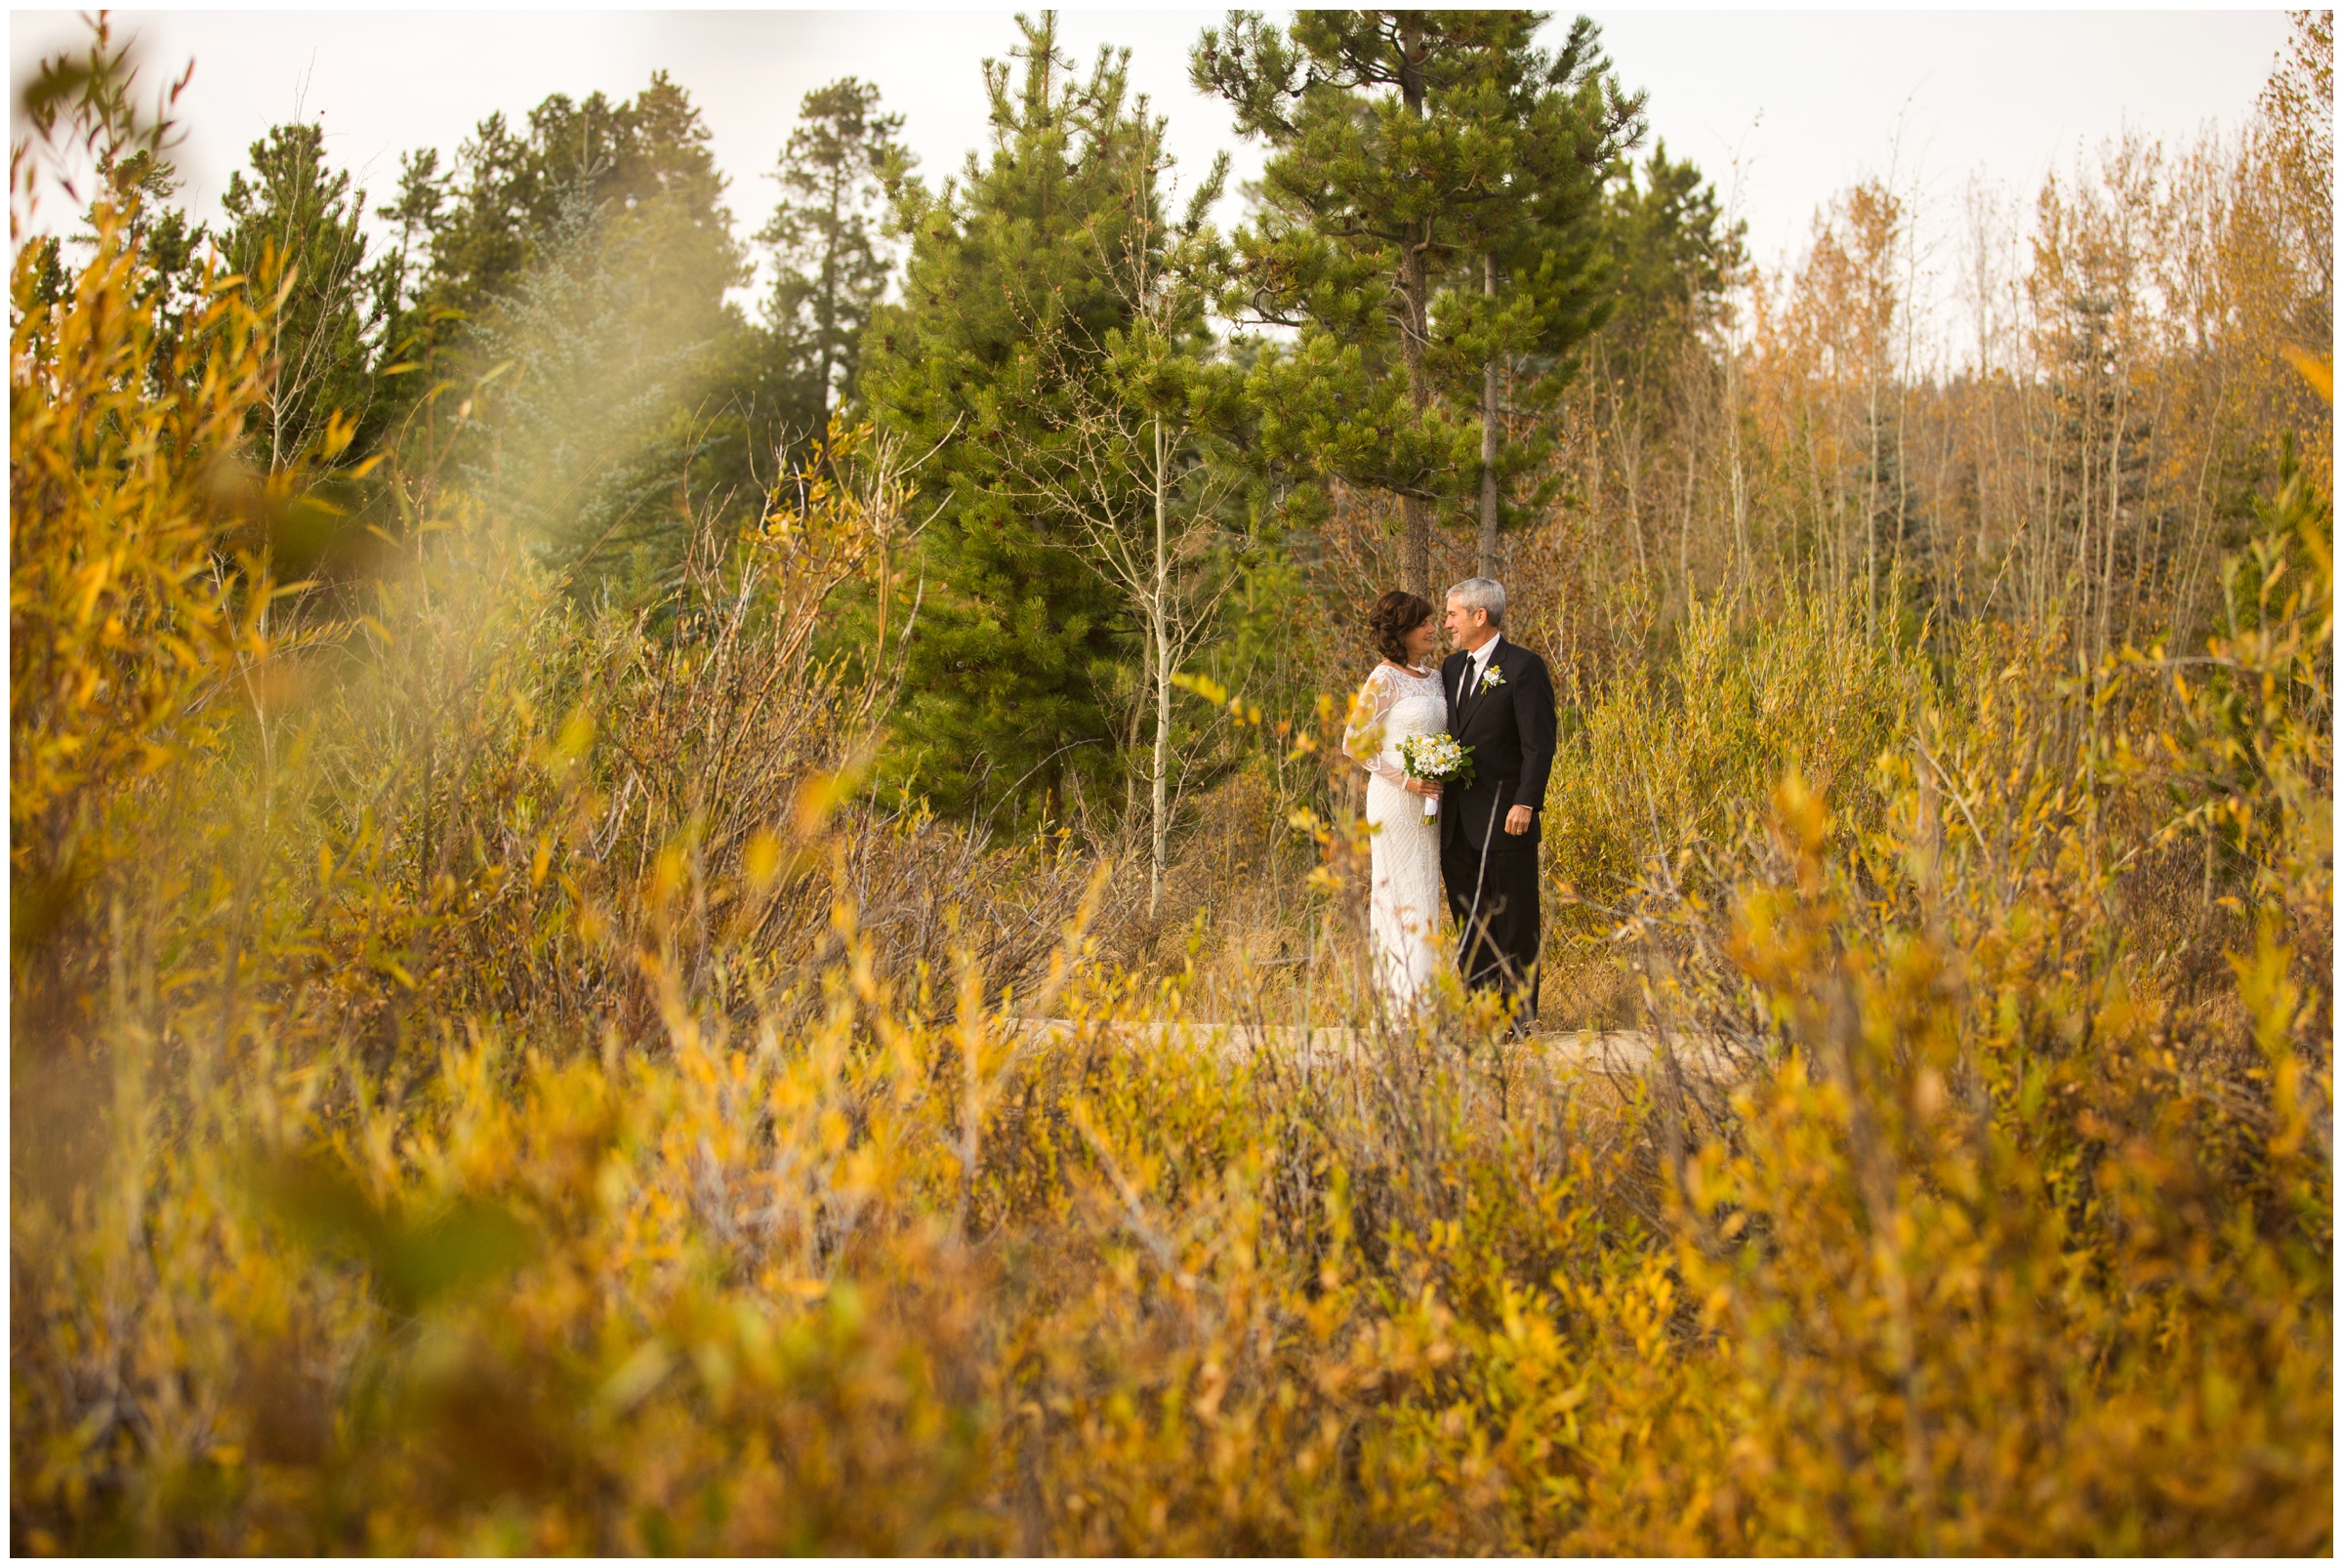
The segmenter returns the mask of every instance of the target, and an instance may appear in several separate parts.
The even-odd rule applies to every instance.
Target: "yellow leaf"
[[[592,742],[595,727],[594,717],[582,702],[568,716],[548,761],[556,765],[565,764],[583,756]]]
[[[2289,345],[2281,351],[2284,356],[2330,407],[2332,403],[2332,357],[2316,355],[2301,348]]]
[[[1175,673],[1171,678],[1173,685],[1190,692],[1216,706],[1226,703],[1229,699],[1229,693],[1225,687],[1206,676]]]
[[[752,839],[744,854],[744,870],[751,886],[760,889],[770,885],[780,863],[781,847],[778,838],[768,830],[760,830]]]

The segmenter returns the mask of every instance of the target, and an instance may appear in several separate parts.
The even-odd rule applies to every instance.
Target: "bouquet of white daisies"
[[[1406,774],[1411,777],[1448,783],[1470,780],[1473,765],[1470,748],[1462,745],[1450,733],[1441,732],[1410,736],[1402,739],[1398,748]],[[1428,818],[1438,815],[1438,799],[1426,799],[1423,815]]]

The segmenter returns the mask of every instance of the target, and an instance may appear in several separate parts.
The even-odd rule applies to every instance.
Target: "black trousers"
[[[1469,793],[1462,804],[1472,815],[1459,814],[1457,828],[1443,844],[1442,868],[1448,902],[1460,933],[1459,969],[1468,989],[1496,989],[1518,1001],[1518,1017],[1535,1018],[1538,997],[1538,960],[1541,934],[1539,898],[1538,838],[1534,833],[1515,836],[1503,832],[1501,807],[1489,824],[1494,797],[1476,800]]]

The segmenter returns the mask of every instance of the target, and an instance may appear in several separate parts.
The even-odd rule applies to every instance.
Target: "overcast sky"
[[[2287,32],[2279,10],[2035,12],[1797,12],[1603,9],[1593,12],[1623,83],[1648,91],[1652,131],[1709,174],[1747,219],[1758,259],[1777,263],[1802,247],[1817,206],[1865,174],[1891,176],[1927,210],[1948,211],[1976,173],[2025,202],[2046,173],[2128,127],[2177,144],[2213,121],[2233,130],[2242,124]],[[1007,54],[1018,36],[1008,12],[537,10],[533,11],[118,11],[117,27],[140,38],[150,76],[197,63],[181,107],[188,138],[177,156],[195,214],[211,217],[230,173],[268,125],[300,115],[323,121],[329,152],[380,200],[390,197],[402,150],[433,144],[449,154],[491,110],[516,120],[550,93],[632,95],[664,67],[701,105],[742,234],[760,227],[775,199],[769,171],[805,91],[846,73],[877,83],[929,177],[951,172],[987,137],[978,62]],[[1101,42],[1130,47],[1133,83],[1170,116],[1172,148],[1192,179],[1226,145],[1242,178],[1259,168],[1259,148],[1237,142],[1224,109],[1188,87],[1187,50],[1217,12],[1078,10],[1061,14],[1065,44],[1085,62]],[[41,55],[82,35],[75,12],[11,12],[11,72],[19,83]]]

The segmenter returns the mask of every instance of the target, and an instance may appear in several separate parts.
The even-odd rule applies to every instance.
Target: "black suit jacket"
[[[1452,652],[1440,669],[1449,712],[1449,732],[1473,751],[1474,784],[1461,791],[1444,791],[1440,813],[1443,843],[1462,832],[1473,845],[1480,846],[1495,821],[1495,830],[1501,838],[1503,818],[1516,804],[1533,808],[1530,833],[1515,842],[1534,846],[1541,836],[1542,805],[1557,736],[1554,690],[1544,661],[1533,651],[1500,637],[1491,664],[1502,676],[1500,684],[1465,693],[1459,688],[1471,673],[1471,654]]]

